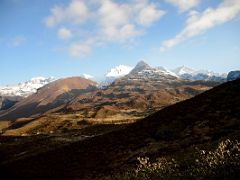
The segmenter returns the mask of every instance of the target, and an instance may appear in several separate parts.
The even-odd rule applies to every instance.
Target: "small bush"
[[[156,179],[203,179],[207,178],[216,179],[238,179],[240,176],[240,143],[237,141],[232,141],[228,139],[219,143],[217,148],[213,151],[199,150],[197,147],[195,152],[188,154],[188,159],[183,159],[178,161],[173,158],[162,157],[158,159],[154,162],[150,162],[150,159],[147,157],[138,157],[139,164],[138,164],[136,169],[122,174],[118,174],[108,179],[126,179],[124,180],[133,179],[139,180]]]

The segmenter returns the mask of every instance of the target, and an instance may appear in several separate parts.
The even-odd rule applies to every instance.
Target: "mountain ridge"
[[[4,135],[29,134],[37,134],[40,132],[44,134],[57,131],[58,132],[64,131],[64,129],[81,128],[81,121],[84,120],[87,124],[96,123],[104,123],[108,122],[115,123],[134,122],[155,112],[167,106],[192,97],[217,85],[219,83],[213,82],[195,81],[197,82],[185,81],[160,68],[153,68],[145,63],[138,64],[133,72],[119,78],[107,87],[103,89],[92,88],[81,90],[72,89],[65,93],[68,88],[62,85],[58,86],[58,91],[49,91],[48,85],[39,89],[37,93],[21,101],[11,108],[0,115],[0,119],[10,121],[12,125],[4,129]],[[57,96],[52,97],[53,92],[62,92]]]
[[[195,70],[186,66],[182,66],[171,70],[169,70],[163,67],[155,67],[155,69],[159,69],[161,71],[173,76],[180,78],[184,80],[199,81],[197,80],[214,81],[224,82],[228,79],[226,74],[215,73],[211,71],[205,70]],[[41,77],[35,77],[30,80],[20,83],[16,84],[18,85],[14,85],[0,86],[0,96],[19,96],[26,97],[32,94],[36,93],[37,89],[40,88],[45,85],[58,79],[51,77],[47,78]],[[115,81],[117,79],[129,74],[134,68],[139,70],[138,68],[144,67],[151,68],[147,63],[142,60],[140,61],[139,61],[135,67],[133,67],[126,65],[121,64],[112,68],[105,74],[105,78],[99,82],[98,83],[98,87],[103,88],[105,88]],[[86,79],[94,80],[94,77],[88,74],[83,74],[82,77]]]
[[[0,87],[0,96],[19,96],[26,97],[37,92],[37,88],[38,89],[49,83],[50,83],[56,80],[54,77],[45,78],[43,77],[33,77],[35,78],[30,78],[32,79],[21,83],[19,83],[16,85],[9,85]]]
[[[59,79],[48,84],[38,89],[36,93],[31,95],[15,104],[15,105],[6,111],[1,114],[0,115],[0,119],[6,119],[13,120],[20,117],[28,117],[35,114],[48,112],[47,111],[49,110],[66,103],[66,102],[71,100],[73,98],[69,99],[67,97],[75,96],[75,94],[71,95],[67,95],[68,92],[72,92],[72,90],[79,90],[81,91],[87,89],[88,87],[90,92],[92,88],[96,87],[96,83],[90,80],[80,77],[71,77],[63,79]],[[65,97],[60,96],[63,95],[66,94]],[[76,91],[76,94],[81,93]]]

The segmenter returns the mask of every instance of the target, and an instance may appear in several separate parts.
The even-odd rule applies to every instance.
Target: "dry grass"
[[[151,162],[148,157],[139,157],[136,159],[140,162],[134,170],[112,176],[107,177],[103,179],[114,179],[118,180],[127,179],[134,179],[138,180],[140,179],[144,180],[153,179],[213,179],[238,179],[240,171],[240,142],[236,140],[232,141],[228,139],[222,141],[218,144],[217,148],[213,150],[200,150],[199,148],[195,148],[195,151],[190,153],[183,159],[180,158],[166,157],[157,158],[155,162]]]

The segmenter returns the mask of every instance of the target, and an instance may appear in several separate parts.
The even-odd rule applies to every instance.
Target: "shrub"
[[[155,162],[150,162],[150,159],[147,157],[139,157],[137,158],[139,162],[135,170],[132,170],[122,174],[118,174],[107,178],[112,179],[134,179],[138,180],[157,179],[207,179],[238,179],[240,176],[240,144],[237,140],[233,141],[226,139],[228,140],[221,141],[216,149],[212,151],[200,150],[197,148],[193,153],[189,153],[186,159],[179,159],[178,161],[173,158],[165,157],[158,158]]]

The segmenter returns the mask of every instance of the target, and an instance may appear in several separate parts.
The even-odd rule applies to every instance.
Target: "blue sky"
[[[184,65],[197,69],[206,69],[218,72],[227,72],[231,70],[240,69],[240,0],[211,0],[207,1],[199,0],[82,0],[0,0],[0,60],[1,64],[0,79],[0,85],[11,84],[27,80],[35,76],[56,77],[78,76],[84,73],[89,74],[99,79],[111,68],[120,64],[134,66],[139,60],[143,59],[152,66],[163,66],[169,69]]]

